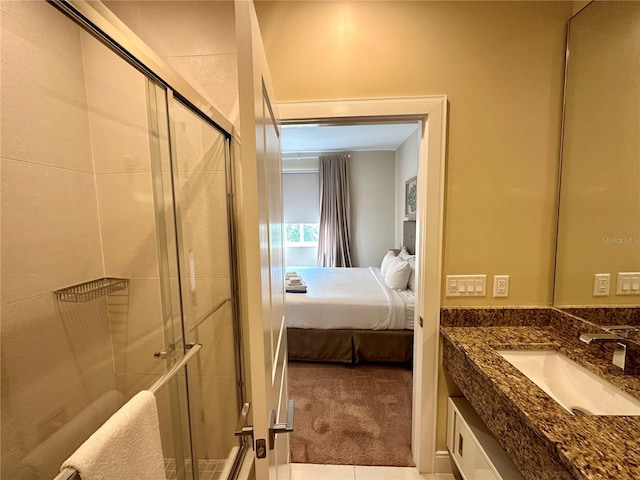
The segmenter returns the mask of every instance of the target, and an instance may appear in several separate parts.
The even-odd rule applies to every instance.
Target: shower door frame
[[[147,84],[156,84],[164,88],[166,92],[165,100],[167,104],[168,124],[171,131],[172,114],[170,107],[173,100],[178,100],[192,112],[221,133],[225,138],[225,158],[227,197],[227,224],[229,240],[229,253],[231,304],[235,350],[234,361],[235,365],[238,414],[246,400],[242,348],[242,333],[238,308],[239,286],[236,236],[234,164],[231,145],[235,138],[235,132],[233,124],[152,50],[145,44],[116,16],[103,3],[78,0],[45,0],[48,2],[110,48],[131,65],[147,77]],[[239,437],[238,450],[228,477],[236,478],[250,443],[243,437]],[[181,338],[179,344],[175,346],[178,354],[181,349],[183,356],[187,349],[182,308],[180,308]],[[188,419],[185,428],[189,435],[191,452],[193,452],[193,431]],[[176,378],[168,385],[174,398],[178,396]],[[196,459],[190,454],[193,465],[194,480],[198,478]],[[151,150],[152,163],[157,160],[158,151]],[[183,382],[188,385],[187,371],[185,366]],[[152,108],[149,95],[150,87],[147,91],[148,108]],[[171,153],[170,163],[172,169],[176,160]],[[175,229],[179,228],[173,209]],[[172,192],[174,208],[176,204],[175,192]],[[166,228],[159,235],[166,235]],[[174,356],[174,362],[181,360]],[[163,329],[167,335],[166,324]],[[169,137],[169,145],[173,141]]]

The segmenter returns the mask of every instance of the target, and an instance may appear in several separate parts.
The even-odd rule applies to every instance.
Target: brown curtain
[[[323,267],[352,267],[350,251],[350,206],[347,161],[349,157],[345,154],[335,156],[320,156],[319,162],[320,210],[320,220],[317,265]]]

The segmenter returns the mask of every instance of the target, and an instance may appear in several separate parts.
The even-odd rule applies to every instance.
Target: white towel
[[[156,400],[154,394],[146,390],[136,395],[113,415],[62,464],[61,470],[67,467],[73,467],[79,472],[82,480],[122,480],[126,479],[147,480],[164,480],[165,476]]]

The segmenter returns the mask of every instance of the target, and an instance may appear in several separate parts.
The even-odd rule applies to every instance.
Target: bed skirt
[[[287,328],[288,359],[292,361],[311,361],[348,363],[375,362],[412,363],[413,345],[413,330],[360,330],[344,329],[336,330]]]

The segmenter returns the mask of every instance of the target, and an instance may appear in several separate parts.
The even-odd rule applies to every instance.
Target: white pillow
[[[410,256],[410,258],[406,260],[410,267],[410,275],[408,281],[407,288],[413,291],[415,291],[415,256]]]
[[[409,260],[407,259],[411,258],[416,256],[410,254],[405,246],[403,246],[398,256],[404,260]]]
[[[390,263],[396,259],[396,257],[393,251],[389,250],[385,256],[383,257],[380,269],[383,275],[385,274],[387,270]]]
[[[391,289],[399,291],[405,290],[407,288],[407,284],[411,271],[411,269],[408,262],[397,257],[394,261],[390,263],[384,276],[385,282]]]

